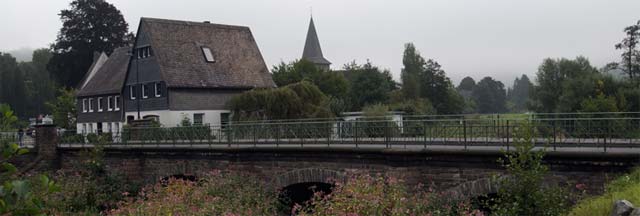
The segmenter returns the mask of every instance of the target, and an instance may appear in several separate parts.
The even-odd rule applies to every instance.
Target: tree
[[[490,77],[485,77],[479,82],[477,84],[472,93],[472,96],[477,107],[477,112],[482,113],[500,113],[506,111],[506,93],[503,84],[499,81],[497,81]]]
[[[35,116],[42,114],[49,113],[49,110],[44,103],[55,99],[56,89],[56,83],[51,77],[49,72],[47,71],[46,67],[52,55],[48,49],[36,49],[32,55],[32,61],[28,62],[22,62],[19,64],[20,70],[25,74],[25,92],[27,100],[26,101],[26,109],[23,114],[26,116]]]
[[[347,96],[348,88],[348,84],[343,75],[338,72],[332,71],[324,71],[317,68],[315,64],[306,60],[299,60],[286,64],[282,62],[278,65],[273,67],[272,71],[273,75],[273,79],[277,86],[284,86],[306,80],[311,82],[315,85],[325,94],[339,99],[343,99]]]
[[[521,112],[527,110],[527,103],[529,98],[530,90],[533,85],[527,76],[523,74],[519,79],[517,76],[514,82],[513,87],[509,88],[507,92],[507,97],[509,104],[511,104],[510,111]]]
[[[128,32],[128,25],[125,21],[120,11],[113,5],[103,0],[75,0],[70,3],[70,9],[63,9],[59,15],[63,25],[58,34],[56,41],[51,47],[53,55],[47,67],[55,76],[61,85],[69,87],[76,87],[92,63],[93,55],[94,52],[103,52],[110,54],[115,48],[127,45],[132,41],[132,34]]]
[[[59,94],[55,101],[46,103],[46,104],[52,112],[53,116],[53,120],[55,124],[59,127],[69,129],[74,129],[76,126],[77,113],[76,108],[76,103],[75,90],[73,89],[62,88],[59,90]]]
[[[257,89],[245,92],[232,98],[226,106],[233,111],[234,120],[259,120],[282,119],[317,118],[324,118],[333,117],[329,105],[329,99],[314,85],[306,80],[300,82],[273,89]]]
[[[640,51],[637,50],[637,46],[640,40],[640,20],[634,25],[629,26],[624,29],[626,36],[620,43],[615,45],[616,50],[617,49],[623,50],[623,53],[621,54],[622,60],[620,63],[613,63],[608,66],[614,68],[619,68],[623,70],[629,77],[631,79],[640,75]]]
[[[420,92],[421,92],[419,80],[420,74],[422,74],[424,70],[425,60],[418,52],[413,44],[414,43],[406,43],[403,55],[403,68],[401,72],[402,89],[404,96],[408,99],[416,99],[420,97]]]
[[[472,91],[476,84],[473,78],[472,78],[468,76],[464,78],[463,78],[457,88],[460,92],[460,90],[468,91]]]
[[[460,96],[451,83],[450,79],[446,76],[445,71],[441,69],[441,65],[435,61],[431,59],[425,61],[412,43],[407,43],[405,47],[403,58],[403,68],[401,73],[403,94],[408,99],[426,98],[431,102],[439,114],[448,114],[461,113],[465,106],[464,99]]]
[[[364,106],[388,102],[389,93],[395,89],[395,84],[388,70],[381,70],[368,61],[367,63],[361,66],[354,64],[345,67],[345,74],[348,74],[350,86],[349,98],[351,103],[351,110],[356,111],[361,110]]]
[[[565,197],[566,192],[557,186],[551,185],[545,185],[545,177],[549,169],[542,161],[545,154],[544,150],[535,150],[533,142],[535,137],[533,126],[529,122],[524,122],[520,130],[515,131],[514,138],[515,151],[505,151],[504,159],[498,160],[506,170],[508,176],[501,178],[499,183],[500,187],[497,198],[493,200],[495,204],[490,204],[492,215],[562,215],[567,209],[568,203]]]
[[[9,105],[14,109],[18,111],[18,115],[23,115],[26,108],[25,99],[24,75],[19,68],[15,58],[9,54],[5,53],[0,53],[0,103],[5,103]]]
[[[530,94],[531,102],[528,107],[533,111],[541,113],[564,112],[575,112],[579,106],[579,104],[582,100],[590,95],[594,95],[595,89],[595,83],[594,78],[599,77],[599,72],[589,62],[585,57],[578,57],[574,60],[564,59],[545,59],[538,69],[536,82]]]

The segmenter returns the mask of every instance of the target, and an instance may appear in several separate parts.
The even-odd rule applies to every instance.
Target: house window
[[[155,88],[154,87],[155,92],[155,97],[161,97],[162,92],[161,91],[161,83],[157,82],[157,84],[156,82],[154,86]]]
[[[87,112],[87,99],[82,99],[82,112],[85,113]]]
[[[115,122],[114,125],[114,130],[117,134],[118,133],[120,129],[120,125],[119,122]]]
[[[147,47],[141,47],[136,49],[137,57],[137,59],[142,59],[147,58],[151,56],[151,51],[150,46],[145,46]]]
[[[215,62],[215,60],[212,53],[210,48],[206,47],[202,47],[202,51],[207,62]]]
[[[112,96],[108,96],[107,101],[107,105],[108,109],[106,110],[110,111],[113,111],[113,107]]]
[[[119,111],[120,109],[119,105],[120,103],[120,96],[114,96],[114,111]]]
[[[135,90],[135,86],[131,85],[133,86],[129,86],[130,99],[133,100],[137,99],[136,98]]]
[[[87,132],[87,126],[85,122],[83,125],[82,123],[82,134],[86,134]]]
[[[89,123],[88,126],[88,133],[94,133],[93,128],[93,123]]]
[[[196,125],[201,125],[203,124],[203,120],[204,114],[202,113],[196,113],[194,114],[193,115],[193,124]]]
[[[105,132],[110,133],[112,132],[112,127],[111,123],[106,123],[107,125],[107,131]]]
[[[146,84],[142,84],[142,98],[148,98],[149,90],[148,85]]]
[[[230,119],[230,113],[220,113],[220,120],[221,128],[226,128],[229,123]]]
[[[102,97],[98,97],[97,102],[97,104],[98,112],[102,112],[103,111],[102,102]]]
[[[89,98],[88,101],[89,112],[93,112],[94,111],[93,108],[93,99],[91,98]]]

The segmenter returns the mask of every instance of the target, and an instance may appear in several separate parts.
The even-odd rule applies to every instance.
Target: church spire
[[[308,30],[305,44],[303,52],[302,58],[315,64],[320,68],[328,70],[331,63],[326,59],[324,57],[321,49],[319,40],[317,34],[313,20],[313,17],[311,17]]]

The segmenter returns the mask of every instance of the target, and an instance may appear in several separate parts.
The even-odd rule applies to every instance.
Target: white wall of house
[[[77,123],[76,127],[77,131],[77,134],[84,134],[97,133],[98,131],[98,124],[101,124],[102,128],[103,133],[113,133],[115,134],[123,130],[122,129],[122,128],[125,123],[123,122],[103,122],[99,123],[93,122],[86,122],[84,123]]]
[[[160,124],[165,127],[174,127],[179,126],[184,118],[188,118],[191,123],[194,123],[194,114],[203,114],[203,124],[213,126],[218,126],[222,123],[220,118],[222,113],[230,113],[230,110],[182,110],[184,111],[176,110],[160,110],[158,111],[141,111],[139,116],[143,119],[147,116],[158,116]],[[134,120],[138,120],[138,116],[137,112],[125,112],[125,119],[129,116],[133,116]]]

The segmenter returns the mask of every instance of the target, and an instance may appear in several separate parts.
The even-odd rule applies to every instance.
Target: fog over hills
[[[19,62],[24,61],[22,62],[27,62],[32,60],[32,56],[33,52],[35,49],[27,47],[23,47],[18,49],[6,51],[0,51],[0,52],[12,54],[11,55]]]

